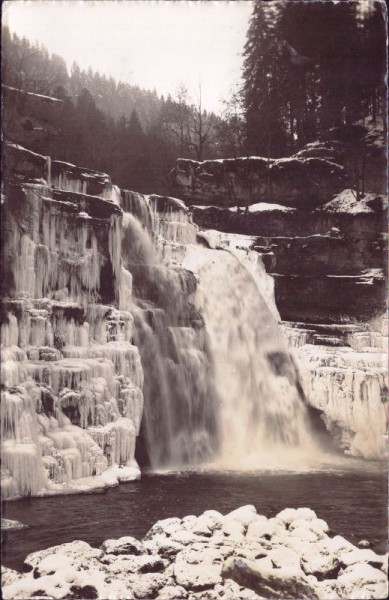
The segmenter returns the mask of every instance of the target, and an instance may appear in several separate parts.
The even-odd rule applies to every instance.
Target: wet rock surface
[[[164,600],[193,599],[235,600],[269,598],[317,598],[325,600],[329,598],[385,598],[387,591],[387,556],[381,556],[368,549],[361,550],[340,536],[329,537],[327,524],[308,508],[288,508],[269,519],[257,513],[254,506],[244,506],[224,516],[215,511],[207,511],[198,517],[170,518],[156,523],[142,541],[127,537],[105,541],[99,550],[80,541],[64,544],[31,554],[25,560],[25,574],[3,568],[2,574],[3,598],[8,599],[22,599],[39,596],[59,599],[70,598],[157,599]],[[173,541],[181,535],[187,540],[185,545]],[[175,549],[171,552],[160,551],[169,547]],[[208,535],[199,535],[200,530]]]

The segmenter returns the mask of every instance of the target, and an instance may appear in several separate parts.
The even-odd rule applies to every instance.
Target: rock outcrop
[[[327,187],[324,196],[318,189],[314,203],[307,199],[304,206],[290,201],[288,176],[284,178],[285,189],[276,196],[262,193],[259,187],[254,189],[249,203],[244,195],[235,197],[235,205],[223,199],[220,191],[231,161],[219,161],[211,177],[205,177],[207,162],[194,168],[189,162],[177,163],[176,172],[182,196],[187,203],[193,200],[192,217],[200,227],[199,238],[207,240],[211,229],[214,240],[219,236],[217,244],[228,248],[230,235],[242,238],[248,251],[256,251],[274,282],[275,303],[302,376],[303,390],[309,404],[323,412],[323,418],[338,446],[351,455],[378,458],[384,456],[387,443],[387,419],[385,407],[388,387],[386,366],[387,326],[383,316],[386,304],[386,269],[387,251],[385,177],[385,142],[382,123],[369,122],[351,127],[354,146],[344,137],[345,132],[332,130],[327,139],[308,145],[293,158],[327,160],[343,165],[345,172],[343,183],[351,180],[353,166],[363,155],[365,163],[365,191],[358,196],[356,189],[347,188],[334,194]],[[184,181],[178,173],[182,166],[191,177],[195,196],[191,199],[188,178]],[[250,188],[251,175],[240,170],[240,176]],[[301,176],[302,187],[306,180]]]
[[[64,104],[62,100],[48,96],[28,92],[2,85],[3,119],[3,133],[6,139],[14,142],[14,143],[33,148],[38,144],[45,143],[49,148],[51,140],[60,135],[60,122]]]
[[[281,204],[285,206],[300,208],[305,210],[312,209],[326,202],[327,198],[344,187],[344,176],[343,167],[325,158],[308,157],[295,155],[289,158],[276,159],[253,157],[230,159],[210,160],[199,162],[187,159],[178,159],[171,176],[174,193],[185,200],[187,204],[215,205],[228,207],[240,205],[247,206],[263,201]]]
[[[358,188],[361,196],[367,191],[376,194],[386,194],[387,168],[386,143],[386,131],[382,119],[369,119],[328,131],[321,139],[307,145],[291,157],[274,159],[269,157],[245,157],[211,160],[200,162],[187,159],[178,159],[171,173],[171,183],[174,195],[185,200],[188,205],[199,205],[225,207],[243,206],[247,207],[260,202],[273,203],[308,211],[323,205],[333,196],[348,187]]]
[[[237,509],[226,515],[210,509],[198,517],[192,515],[182,518],[169,518],[157,522],[146,535],[142,542],[128,536],[115,540],[106,540],[98,550],[81,541],[75,541],[30,554],[25,560],[23,574],[6,568],[2,570],[3,597],[7,600],[41,596],[58,599],[75,598],[149,599],[168,600],[178,599],[245,600],[288,598],[327,599],[363,598],[370,599],[385,598],[388,590],[387,577],[387,556],[381,556],[369,549],[360,550],[338,534],[334,538],[328,535],[328,525],[309,508],[288,508],[271,518],[258,515],[254,506],[249,505]]]

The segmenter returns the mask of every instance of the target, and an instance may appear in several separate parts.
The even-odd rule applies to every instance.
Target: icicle
[[[51,158],[52,157],[48,156],[46,158],[46,179],[48,187],[51,187]]]

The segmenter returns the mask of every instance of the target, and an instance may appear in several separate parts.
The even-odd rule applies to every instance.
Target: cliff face
[[[191,204],[197,204],[225,206],[250,205],[264,198],[275,203],[280,202],[286,206],[302,208],[306,207],[313,208],[325,201],[328,196],[342,188],[344,177],[343,168],[334,162],[322,158],[297,156],[278,160],[254,157],[198,162],[186,159],[178,159],[172,174],[174,192]]]
[[[325,204],[336,194],[349,187],[360,188],[361,192],[369,191],[378,194],[386,194],[386,136],[382,121],[367,119],[339,129],[332,129],[318,141],[308,144],[294,155],[290,157],[278,159],[267,157],[242,157],[199,162],[187,159],[178,159],[171,173],[171,184],[174,195],[185,200],[188,205],[216,206],[220,207],[249,206],[260,202],[273,203],[306,211],[310,211]]]
[[[193,396],[203,406],[202,396],[211,397],[206,375],[202,377],[203,387],[194,389],[198,365],[207,370],[202,320],[188,300],[196,287],[195,276],[178,266],[184,243],[195,242],[196,231],[181,201],[159,196],[146,197],[114,187],[108,175],[51,160],[14,144],[5,147],[5,181],[2,225],[3,257],[2,282],[4,300],[2,314],[2,495],[6,497],[101,487],[140,476],[135,457],[136,438],[139,434],[144,402],[145,414],[150,413],[150,404],[159,384],[162,400],[152,419],[143,418],[143,459],[160,463],[170,458],[172,447],[169,442],[185,422],[187,438],[193,434],[187,412],[192,409],[189,399]],[[182,388],[180,413],[167,424],[164,402],[173,401]],[[206,420],[205,432],[211,420],[199,410],[196,414],[197,421]],[[169,430],[163,432],[164,443],[155,443],[162,426]],[[175,452],[184,461],[184,450],[176,443]]]
[[[386,300],[386,198],[382,193],[385,188],[385,156],[382,127],[368,122],[367,127],[356,126],[359,148],[364,148],[366,194],[357,199],[357,193],[349,188],[339,192],[333,184],[333,172],[323,170],[323,184],[314,191],[305,160],[312,157],[338,162],[343,165],[344,184],[356,158],[346,154],[347,145],[341,141],[312,144],[290,159],[271,162],[267,171],[265,159],[232,159],[195,165],[187,161],[178,161],[173,175],[177,192],[189,203],[196,204],[191,208],[194,220],[201,228],[247,236],[249,249],[257,251],[274,282],[275,302],[302,375],[304,392],[309,403],[322,411],[327,428],[340,448],[353,455],[374,458],[383,456],[385,449],[387,378],[386,362],[387,328],[384,316]],[[278,187],[273,184],[266,188],[265,180],[259,177],[259,165],[263,166],[264,178],[278,163],[284,164],[285,171]],[[291,183],[287,170],[294,161],[301,159],[299,182],[301,194],[297,202],[296,188]],[[245,172],[243,166],[253,167]],[[225,183],[231,181],[230,189]]]
[[[110,176],[39,155],[15,143],[7,143],[4,154],[4,193],[2,209],[2,389],[2,495],[8,497],[103,487],[140,476],[135,458],[154,467],[202,463],[217,453],[231,465],[231,439],[235,449],[247,443],[240,454],[264,457],[266,448],[279,444],[286,449],[312,447],[310,421],[305,401],[323,413],[325,425],[341,449],[352,454],[378,458],[385,452],[384,369],[385,328],[381,319],[385,299],[383,212],[384,197],[372,192],[359,202],[346,190],[309,211],[257,202],[248,210],[209,207],[188,209],[180,199],[155,195],[145,196],[113,186]],[[297,371],[275,321],[281,320],[301,375]]]

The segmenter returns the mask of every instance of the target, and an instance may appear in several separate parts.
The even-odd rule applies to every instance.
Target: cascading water
[[[219,401],[220,444],[216,464],[229,468],[259,468],[302,461],[304,453],[311,457],[313,451],[317,452],[318,448],[311,434],[308,414],[300,393],[297,373],[278,325],[251,275],[238,258],[228,251],[203,249],[195,252],[184,265],[196,263],[200,282],[197,293],[197,307],[203,315],[209,339],[215,373],[215,386]]]
[[[145,403],[143,416],[142,435],[146,456],[142,460],[149,462],[153,468],[170,467],[181,467],[186,464],[198,464],[208,459],[213,455],[217,441],[216,424],[215,396],[212,386],[211,366],[208,359],[206,342],[202,319],[194,310],[189,298],[195,289],[196,283],[193,274],[182,269],[167,269],[160,260],[154,227],[156,219],[151,219],[151,210],[144,206],[146,200],[141,197],[142,209],[132,206],[133,211],[141,218],[147,229],[142,226],[142,221],[130,213],[124,213],[122,254],[124,265],[133,275],[134,291],[134,303],[132,310],[135,320],[135,341],[140,350],[145,378],[143,391]]]
[[[2,329],[2,382],[4,389],[2,404],[2,494],[6,498],[66,489],[80,478],[99,476],[103,482],[133,477],[135,443],[139,459],[155,468],[171,468],[208,463],[218,455],[220,464],[231,466],[257,466],[280,447],[311,448],[304,406],[298,394],[295,371],[276,324],[260,295],[261,281],[254,282],[249,272],[257,274],[254,260],[247,271],[231,253],[211,250],[195,245],[197,231],[181,201],[161,196],[145,196],[113,187],[108,176],[54,161],[15,146],[11,148],[15,164],[35,176],[7,181],[4,210],[5,296]],[[193,254],[203,267],[196,270],[186,257]],[[264,287],[268,302],[271,294],[268,278]],[[52,187],[40,182],[51,179]],[[141,440],[135,441],[141,425]]]
[[[310,455],[318,449],[311,435],[307,409],[303,402],[296,369],[278,324],[260,290],[261,282],[255,280],[255,265],[250,263],[247,268],[230,252],[212,250],[193,245],[187,246],[182,269],[167,269],[161,261],[159,230],[166,232],[170,230],[166,222],[181,223],[170,206],[166,213],[154,213],[149,198],[127,192],[124,205],[132,210],[124,215],[123,257],[126,268],[133,273],[136,303],[132,310],[135,318],[136,342],[140,349],[145,376],[144,395],[143,435],[151,467],[173,467],[189,464],[193,465],[216,459],[216,464],[231,468],[255,468],[277,463],[281,452],[283,465],[292,457],[301,462],[302,454],[308,450]],[[200,329],[192,326],[191,313],[195,312],[192,303],[196,303]],[[260,274],[264,292],[268,295],[266,275]],[[192,270],[197,270],[196,280]],[[177,240],[177,230],[173,234]]]

